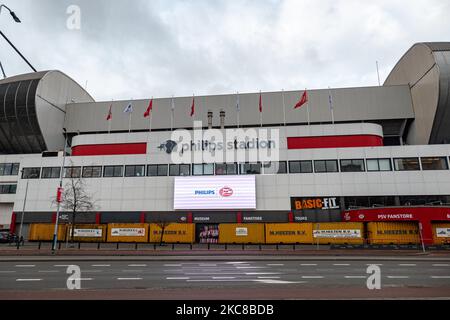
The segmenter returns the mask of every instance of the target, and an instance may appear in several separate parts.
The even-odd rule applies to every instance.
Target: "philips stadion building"
[[[0,80],[0,227],[16,232],[23,221],[23,236],[28,239],[30,225],[37,223],[55,223],[56,217],[55,196],[63,173],[63,188],[70,179],[81,177],[95,204],[95,210],[77,213],[76,223],[88,224],[176,222],[194,224],[198,226],[221,224],[363,222],[408,222],[420,225],[425,243],[432,243],[433,223],[450,223],[450,43],[417,43],[406,52],[391,72],[382,86],[337,89],[307,90],[308,102],[299,108],[294,108],[304,94],[304,90],[153,99],[149,117],[149,100],[97,102],[76,82],[60,71],[46,71],[19,75]],[[232,152],[263,152],[277,150],[277,161],[263,159],[219,161],[207,159],[215,150],[212,146]],[[225,137],[232,136],[238,128],[244,131],[268,133],[227,140],[220,146],[209,132],[221,133]],[[71,215],[62,210],[58,218],[60,224],[70,223]],[[196,121],[201,121],[202,130],[193,131]],[[192,157],[194,151],[201,151],[201,158]],[[173,138],[181,131],[184,140]]]

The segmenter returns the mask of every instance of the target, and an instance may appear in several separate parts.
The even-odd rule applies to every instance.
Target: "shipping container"
[[[234,244],[232,243],[241,244],[251,244],[249,243],[258,244],[265,244],[265,228],[264,224],[252,224],[219,224],[219,243],[226,244]]]
[[[106,242],[107,232],[107,225],[100,225],[80,224],[76,224],[74,230],[74,236],[73,238],[74,242]],[[66,233],[69,238],[68,240],[71,241],[72,229],[72,225],[68,224]]]
[[[441,245],[444,244],[450,244],[450,223],[434,223],[432,224],[433,234],[433,244]]]
[[[368,240],[370,244],[419,244],[421,243],[418,223],[412,222],[369,222],[367,226],[368,234]]]
[[[164,234],[162,238],[163,243],[195,243],[195,225],[186,223],[171,223],[164,228]],[[161,238],[162,228],[157,224],[152,223],[150,226],[150,242],[155,243],[161,243]]]
[[[28,241],[53,241],[53,239],[55,224],[47,223],[41,224],[31,224],[29,232],[29,236]],[[57,237],[58,241],[65,241],[66,237],[66,224],[58,224],[58,232]]]
[[[313,244],[364,244],[364,224],[357,222],[336,222],[334,223],[313,223]]]
[[[313,228],[312,223],[280,223],[278,224],[266,224],[265,230],[266,240],[266,244],[309,244],[313,243]]]
[[[140,243],[144,242],[148,242],[149,238],[149,224],[145,223],[136,224],[116,223],[108,224],[108,229],[107,242],[123,242],[134,243],[138,242]]]

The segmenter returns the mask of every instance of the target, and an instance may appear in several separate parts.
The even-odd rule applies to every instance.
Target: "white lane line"
[[[76,278],[71,280],[87,281],[91,281],[94,279],[92,278]]]
[[[337,263],[333,264],[333,266],[349,266],[352,264],[340,263]]]
[[[188,282],[251,282],[255,280],[250,279],[192,279],[190,280],[185,280]]]
[[[302,276],[303,279],[321,279],[325,277],[322,276]]]
[[[267,266],[284,266],[284,264],[267,264]]]
[[[71,265],[54,265],[54,267],[68,267]]]
[[[278,275],[282,273],[278,273],[266,272],[267,273],[261,272],[247,272],[249,273],[245,273],[245,275]]]
[[[255,267],[249,266],[237,266],[236,269],[262,269],[267,267],[253,266]]]
[[[366,279],[366,276],[345,276],[346,279]]]
[[[103,270],[82,270],[83,273],[98,273],[103,272]]]
[[[212,277],[212,279],[234,279],[237,277]]]
[[[261,279],[280,279],[280,277],[278,276],[259,276],[256,278]]]
[[[400,266],[415,266],[418,264],[397,264]]]
[[[300,266],[317,266],[317,264],[300,264]]]
[[[128,267],[145,267],[148,265],[146,264],[129,264]]]
[[[57,273],[60,271],[56,270],[41,270],[37,272],[41,273]]]
[[[218,265],[216,264],[199,264],[200,267],[215,267]]]
[[[120,270],[123,272],[133,272],[140,273],[145,271],[143,270],[133,270],[130,269],[126,270]]]
[[[268,279],[262,280],[264,279],[257,279],[252,281],[257,282],[269,284],[285,284],[302,283],[306,283],[303,281],[286,281],[282,280]]]
[[[94,264],[90,266],[94,267],[109,267],[112,265],[108,264]]]
[[[35,267],[35,265],[15,265],[15,267]]]
[[[407,279],[410,277],[408,276],[387,276],[388,279]]]
[[[0,273],[14,273],[17,271],[0,271]]]
[[[166,277],[167,280],[186,280],[190,279],[190,277]]]
[[[431,276],[431,278],[436,279],[450,279],[450,276]]]
[[[42,281],[42,279],[16,279],[16,281],[20,282],[31,281]]]
[[[180,267],[183,265],[181,264],[164,264],[165,267]]]
[[[248,264],[248,262],[227,262],[224,264]]]
[[[438,267],[446,267],[450,266],[450,264],[434,264],[431,266]]]
[[[117,280],[141,280],[144,278],[117,278]]]
[[[373,263],[369,264],[365,264],[368,266],[373,265],[379,266],[383,266],[383,264],[380,264]]]
[[[191,272],[193,273],[184,273],[184,275],[198,275],[202,276],[217,275],[244,275],[243,273],[231,272],[209,272],[195,273]]]

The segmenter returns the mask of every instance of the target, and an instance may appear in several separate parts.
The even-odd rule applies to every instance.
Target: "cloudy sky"
[[[87,88],[97,101],[119,99],[196,95],[262,91],[293,90],[308,88],[367,86],[378,85],[375,61],[379,60],[381,81],[385,79],[396,62],[414,43],[424,41],[450,41],[450,1],[445,0],[258,0],[12,0],[0,0],[18,14],[23,23],[15,24],[5,9],[0,16],[0,28],[33,64],[38,70],[59,69]],[[28,72],[29,68],[12,50],[4,40],[0,38],[0,59],[8,76]],[[81,11],[80,30],[68,29],[67,20],[73,23],[73,15],[66,13],[69,5],[77,5]]]

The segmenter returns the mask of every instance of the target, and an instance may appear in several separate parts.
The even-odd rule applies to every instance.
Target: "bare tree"
[[[67,212],[71,212],[72,216],[72,224],[71,241],[73,242],[74,237],[75,223],[77,214],[83,212],[89,212],[95,210],[96,205],[91,195],[87,191],[86,184],[84,180],[81,176],[81,172],[77,172],[74,167],[66,168],[66,175],[69,180],[66,183],[63,190],[61,202],[61,208]],[[56,203],[56,198],[51,202]]]
[[[163,243],[163,239],[165,230],[171,223],[167,221],[159,221],[155,223],[157,224],[156,225],[161,228],[160,247]]]

